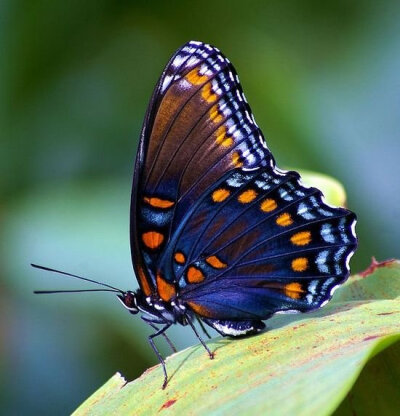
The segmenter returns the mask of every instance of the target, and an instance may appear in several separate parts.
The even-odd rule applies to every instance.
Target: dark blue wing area
[[[261,167],[253,171],[233,170],[206,193],[195,205],[190,214],[173,237],[166,252],[165,263],[159,264],[164,274],[173,276],[180,286],[180,297],[201,315],[221,319],[264,319],[275,312],[288,310],[305,311],[317,308],[330,298],[335,287],[344,282],[349,274],[349,260],[355,249],[357,241],[354,233],[355,215],[346,209],[331,207],[325,203],[319,190],[302,185],[297,172],[284,172],[274,167]],[[176,253],[180,253],[180,262],[168,260],[176,258]]]

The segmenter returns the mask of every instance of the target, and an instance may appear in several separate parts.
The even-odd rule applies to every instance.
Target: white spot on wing
[[[294,199],[293,196],[290,195],[286,189],[282,188],[278,190],[281,198],[286,201],[292,201]]]
[[[329,273],[329,269],[326,263],[327,257],[329,253],[329,251],[327,250],[322,250],[318,255],[316,261],[317,266],[320,272],[325,273]]]
[[[330,297],[332,297],[334,293],[340,286],[341,285],[337,285],[333,287],[332,288],[330,292]]]
[[[256,186],[260,189],[267,190],[271,187],[270,186],[267,182],[260,180],[256,180],[255,182]]]
[[[166,75],[162,83],[161,89],[161,93],[164,93],[167,88],[168,88],[171,83],[173,79],[173,76],[169,75]]]
[[[347,256],[345,262],[347,270],[348,271],[350,271],[350,265],[349,265],[351,257],[353,256],[354,252],[355,251],[351,251]]]
[[[191,88],[191,84],[185,79],[184,78],[180,80],[179,83],[180,88],[185,89],[185,90]]]
[[[316,293],[316,289],[319,282],[318,280],[315,280],[311,281],[311,282],[309,286],[309,290],[311,294],[315,294]]]
[[[243,167],[242,170],[245,171],[254,171],[259,169],[260,167],[261,166],[257,166],[253,167]]]
[[[175,68],[176,68],[180,67],[183,62],[184,62],[187,57],[187,55],[177,55],[172,64]]]
[[[320,234],[324,241],[328,243],[335,243],[335,237],[332,232],[332,228],[331,224],[327,223],[322,225]]]
[[[228,325],[224,325],[219,323],[213,323],[214,328],[223,333],[227,335],[236,336],[244,335],[249,332],[253,330],[253,327],[240,330],[236,328],[233,328]]]
[[[355,229],[357,221],[355,218],[353,222],[351,225],[351,231],[354,238],[356,238],[356,233]]]
[[[301,311],[292,309],[290,310],[278,311],[274,314],[294,314],[301,313],[299,312]]]
[[[305,203],[300,203],[298,207],[298,209],[297,214],[301,216],[305,219],[307,220],[311,220],[316,218],[315,215],[310,212],[309,209]]]
[[[186,66],[193,66],[197,65],[200,61],[200,59],[194,56],[190,58],[187,63]]]
[[[342,248],[338,249],[334,256],[335,261],[340,261],[342,257],[346,250],[346,247],[340,247]]]

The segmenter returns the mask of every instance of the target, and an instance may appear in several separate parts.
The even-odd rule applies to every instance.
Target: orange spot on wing
[[[249,190],[247,190],[240,194],[238,198],[238,201],[242,203],[249,203],[253,201],[257,196],[257,192],[251,189]]]
[[[215,123],[219,123],[223,120],[223,116],[220,114],[218,104],[217,104],[213,106],[212,106],[209,112],[209,116],[211,120]]]
[[[216,101],[218,97],[218,95],[213,92],[212,89],[210,82],[204,85],[204,86],[201,93],[202,97],[206,102],[211,103]]]
[[[293,222],[293,221],[289,213],[283,213],[277,217],[276,222],[277,224],[284,227],[287,226],[291,225]]]
[[[199,283],[203,281],[205,277],[202,271],[196,267],[191,265],[187,271],[187,281],[190,283]]]
[[[202,84],[206,82],[208,78],[206,75],[203,75],[199,74],[198,69],[196,68],[191,71],[185,76],[186,80],[190,82],[190,83],[194,85],[198,85]]]
[[[213,267],[218,269],[227,267],[227,264],[222,262],[217,256],[211,256],[206,258],[206,262]]]
[[[308,269],[308,259],[304,257],[300,257],[298,258],[294,259],[291,264],[292,270],[298,272],[302,272]]]
[[[144,296],[148,296],[150,295],[152,291],[147,277],[142,267],[140,266],[138,266],[138,277],[139,283],[143,292],[146,295]]]
[[[224,126],[222,126],[217,129],[216,134],[217,138],[216,139],[216,143],[221,146],[227,148],[231,146],[234,142],[232,138],[227,136],[226,127]]]
[[[174,285],[171,283],[162,278],[161,274],[157,274],[156,280],[157,286],[157,290],[162,300],[166,301],[167,302],[171,300],[176,294],[176,290]]]
[[[211,311],[210,311],[206,308],[205,307],[194,302],[189,301],[187,304],[195,313],[201,316],[210,318],[214,317]]]
[[[296,282],[292,282],[284,286],[284,289],[285,295],[293,299],[299,299],[304,291],[301,286],[301,284]]]
[[[181,252],[176,252],[174,256],[175,261],[180,264],[184,264],[185,260],[186,260],[185,255]]]
[[[145,202],[153,207],[160,208],[164,209],[172,207],[174,204],[174,202],[172,201],[162,199],[155,197],[144,197],[144,202]]]
[[[265,212],[270,212],[276,209],[277,208],[277,204],[275,200],[271,199],[265,199],[261,204],[261,210]]]
[[[243,162],[241,157],[239,153],[238,152],[234,152],[232,155],[232,163],[235,167],[239,168],[243,166]]]
[[[149,231],[142,234],[142,240],[146,247],[150,248],[151,249],[156,249],[163,243],[164,239],[164,235],[158,232],[154,231]]]
[[[222,188],[215,190],[212,195],[212,198],[214,202],[222,202],[227,198],[229,197],[230,193],[230,191],[226,189]]]
[[[311,240],[311,233],[308,231],[301,231],[303,232],[299,232],[293,235],[290,239],[293,244],[299,246],[303,246],[309,244]]]

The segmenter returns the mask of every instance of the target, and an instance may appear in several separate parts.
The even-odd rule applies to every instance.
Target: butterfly
[[[131,314],[141,314],[141,318],[156,331],[148,339],[164,370],[163,388],[167,386],[168,377],[165,364],[153,340],[161,334],[173,346],[165,332],[171,325],[178,324],[191,327],[212,359],[213,354],[196,329],[195,321],[210,326],[223,336],[237,337],[257,333],[265,327],[264,321],[276,313],[308,312],[323,306],[331,299],[333,291],[349,277],[349,261],[358,246],[355,232],[356,216],[349,210],[328,205],[318,189],[304,185],[298,172],[278,169],[243,93],[237,73],[231,63],[217,48],[201,42],[189,41],[174,54],[165,68],[155,88],[144,120],[134,171],[131,204],[130,238],[133,266],[139,285],[137,291],[123,291],[107,284],[37,265],[33,267],[58,272],[105,286],[105,290],[116,292],[119,299]],[[35,293],[52,293],[60,291],[38,291]]]

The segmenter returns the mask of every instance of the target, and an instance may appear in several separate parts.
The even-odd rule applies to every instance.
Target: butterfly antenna
[[[120,293],[120,291],[111,289],[78,289],[74,290],[37,290],[32,293],[37,294],[45,294],[64,293],[71,293],[90,292],[114,292]]]
[[[80,276],[76,275],[66,272],[54,269],[39,265],[35,264],[31,264],[32,267],[39,269],[56,273],[61,274],[79,279],[85,281],[89,282],[106,287],[115,291],[123,294],[124,292],[122,290],[107,284]],[[101,289],[85,289],[81,291],[107,291],[109,290]],[[58,291],[40,291],[40,293],[46,292],[48,293],[52,292],[54,293]]]

